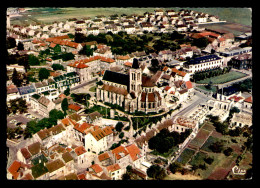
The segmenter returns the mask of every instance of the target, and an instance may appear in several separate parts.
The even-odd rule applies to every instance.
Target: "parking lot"
[[[28,122],[34,119],[36,119],[36,117],[28,113],[24,114],[21,114],[8,116],[7,119],[7,127],[11,128],[15,128],[20,125],[24,125],[22,124],[26,125],[27,123]]]

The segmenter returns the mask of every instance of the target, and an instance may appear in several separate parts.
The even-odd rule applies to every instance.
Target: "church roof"
[[[103,80],[109,81],[114,83],[118,83],[119,84],[128,86],[129,84],[129,75],[120,73],[114,72],[107,70],[106,70],[103,77]]]

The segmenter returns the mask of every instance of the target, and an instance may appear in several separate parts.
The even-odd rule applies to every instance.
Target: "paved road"
[[[96,82],[96,77],[94,80],[87,82],[81,84],[70,89],[71,91],[76,90],[85,86],[93,83]]]

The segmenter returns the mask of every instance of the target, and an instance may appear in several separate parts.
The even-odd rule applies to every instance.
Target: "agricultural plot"
[[[221,180],[225,179],[225,178],[229,173],[230,170],[229,169],[225,169],[225,168],[220,167],[218,168],[212,173],[210,175],[207,179],[212,180]]]
[[[211,133],[212,132],[202,129],[201,129],[194,139],[190,142],[189,146],[193,148],[200,148],[204,143],[208,137]]]
[[[197,83],[202,84],[208,84],[211,80],[213,84],[221,84],[235,80],[243,77],[247,76],[246,74],[238,72],[232,71],[231,72],[221,75],[209,78],[207,78],[203,80],[198,81]]]
[[[177,160],[178,162],[184,165],[191,159],[195,152],[194,150],[186,148],[182,153]]]
[[[213,131],[215,128],[211,123],[207,123],[201,128],[208,131]]]
[[[189,163],[189,164],[193,165],[197,165],[204,164],[205,163],[204,159],[207,158],[207,154],[203,152],[199,152],[195,155],[194,155]]]
[[[212,136],[209,136],[209,137],[202,147],[201,148],[201,149],[206,151],[211,152],[211,149],[210,151],[209,146],[213,143],[218,141],[220,139]]]

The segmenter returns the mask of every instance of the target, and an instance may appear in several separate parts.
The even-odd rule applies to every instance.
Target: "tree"
[[[119,134],[119,138],[122,139],[124,136],[124,132],[122,132]]]
[[[24,50],[24,46],[22,42],[19,41],[17,46],[17,50],[20,50],[18,51],[23,50]]]
[[[147,170],[147,175],[152,178],[155,179],[159,180],[163,179],[166,175],[164,169],[163,170],[160,166],[156,165],[154,165],[150,166]]]
[[[95,51],[91,48],[90,49],[90,45],[87,45],[83,46],[84,47],[80,50],[79,54],[85,55],[88,56],[93,56],[93,52]]]
[[[66,96],[70,95],[70,88],[68,87],[64,92],[64,93]]]
[[[45,68],[41,68],[39,72],[39,80],[41,80],[41,81],[45,79],[49,79],[48,78],[50,75],[50,71],[49,70]]]
[[[191,44],[194,46],[196,46],[200,48],[205,48],[209,43],[208,39],[205,37],[201,37],[203,38],[195,39],[193,40]]]
[[[77,43],[82,43],[86,41],[86,36],[84,34],[80,33],[75,33],[75,36],[74,41]]]
[[[173,162],[175,163],[171,163],[169,167],[170,171],[174,174],[182,169],[181,164],[178,162]]]
[[[20,87],[22,82],[22,81],[19,74],[18,73],[15,68],[14,68],[12,76],[12,81],[14,84],[15,85],[18,87]]]
[[[66,111],[68,110],[68,103],[67,98],[64,98],[61,104],[62,109],[64,113],[65,116],[67,113]]]
[[[213,152],[217,153],[220,153],[223,149],[223,142],[219,141],[218,141],[214,143],[213,143],[209,146],[209,150],[210,148]]]
[[[53,70],[56,70],[54,71],[59,70],[64,70],[64,66],[59,64],[53,64],[52,66]]]
[[[115,128],[117,132],[121,132],[123,127],[124,127],[124,124],[121,122],[119,122],[117,123]]]
[[[8,37],[6,41],[7,50],[8,49],[10,49],[16,47],[16,42],[15,38],[9,37]]]
[[[209,157],[205,158],[204,161],[208,164],[212,164],[214,160],[213,158]]]
[[[122,176],[122,180],[130,180],[131,179],[129,174],[128,173],[124,173]]]
[[[230,156],[232,154],[233,150],[231,147],[228,147],[228,148],[223,151],[223,152],[225,155],[226,156]]]
[[[64,113],[63,115],[62,111],[56,109],[52,109],[49,113],[49,118],[63,119],[64,117]]]
[[[40,65],[40,62],[38,58],[31,54],[30,54],[28,58],[29,64],[30,65]]]
[[[61,47],[58,43],[53,49],[54,53],[57,54],[61,53]]]

